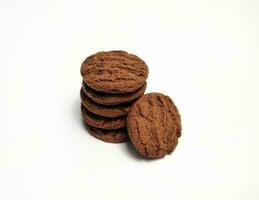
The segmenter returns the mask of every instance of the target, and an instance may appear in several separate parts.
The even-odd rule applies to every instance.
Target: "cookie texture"
[[[144,61],[135,55],[128,53],[124,51],[111,51],[107,52],[99,52],[91,56],[87,57],[84,61],[81,66],[81,74],[86,84],[95,90],[100,91],[112,93],[123,93],[132,92],[136,90],[142,86],[146,80],[148,76],[148,68]]]
[[[82,87],[84,91],[87,95],[89,97],[95,102],[99,104],[106,105],[115,105],[127,103],[131,102],[136,99],[142,96],[146,90],[147,84],[146,82],[137,90],[133,92],[120,94],[114,94],[102,92],[98,92],[89,87],[83,80]]]
[[[125,128],[118,129],[114,130],[110,130],[100,129],[87,125],[86,126],[88,131],[91,135],[100,140],[105,142],[112,143],[123,143],[129,141],[129,137],[127,133],[127,129]]]
[[[153,158],[159,158],[163,157],[167,154],[170,154],[175,148],[178,142],[178,139],[181,135],[181,121],[179,113],[176,106],[173,102],[169,97],[159,93],[151,93],[143,96],[135,102],[128,113],[127,124],[128,133],[133,144],[140,154],[146,157]]]
[[[80,93],[81,101],[84,106],[91,112],[97,115],[104,116],[102,117],[114,118],[127,115],[131,105],[132,105],[132,103],[128,104],[112,105],[114,106],[101,105],[96,103],[89,98],[85,93],[81,87]]]
[[[94,114],[89,111],[81,104],[81,111],[83,118],[85,122],[85,123],[97,128],[113,130],[114,129],[118,129],[126,126],[126,119],[125,117],[109,118],[99,116]]]

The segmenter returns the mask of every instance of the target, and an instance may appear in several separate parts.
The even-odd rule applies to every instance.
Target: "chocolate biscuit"
[[[121,143],[129,141],[129,136],[128,136],[126,127],[120,129],[112,130],[99,129],[88,125],[86,124],[87,129],[90,134],[96,138],[105,142],[112,143]]]
[[[95,90],[98,91],[113,93],[126,93],[135,91],[141,87],[147,79],[148,75],[148,68],[144,61],[135,55],[128,53],[124,51],[111,51],[107,52],[99,52],[91,56],[87,57],[84,61],[81,66],[81,74],[86,84]]]
[[[179,113],[174,103],[169,97],[159,93],[151,93],[143,96],[135,102],[128,113],[127,124],[128,133],[133,144],[140,154],[150,158],[159,158],[171,153],[175,148],[178,142],[178,138],[181,134],[181,121]]]
[[[85,122],[85,123],[97,128],[113,130],[114,129],[118,129],[126,126],[126,118],[124,117],[110,118],[102,117],[92,113],[89,111],[81,104],[81,111],[83,118]]]
[[[109,106],[105,105],[98,104],[91,100],[85,93],[81,87],[80,93],[81,101],[84,106],[91,112],[97,115],[104,116],[102,117],[114,118],[127,115],[128,112],[132,103],[116,105]]]
[[[144,93],[146,89],[147,84],[146,82],[137,90],[133,92],[120,94],[114,94],[102,92],[98,92],[89,87],[83,80],[82,87],[84,91],[87,95],[89,97],[95,102],[99,104],[106,105],[115,105],[127,103],[132,101],[142,96]]]

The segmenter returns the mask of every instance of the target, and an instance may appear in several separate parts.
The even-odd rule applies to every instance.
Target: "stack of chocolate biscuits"
[[[160,158],[173,152],[178,143],[178,139],[181,135],[181,119],[177,108],[171,98],[160,93],[154,93],[144,94],[147,85],[146,80],[148,76],[148,68],[144,61],[136,56],[123,51],[110,51],[108,52],[100,52],[86,58],[81,67],[81,74],[83,78],[82,88],[80,93],[81,97],[81,110],[84,121],[90,134],[99,139],[106,142],[117,143],[125,142],[130,139],[133,145],[138,152],[145,157],[152,158]]]
[[[119,143],[128,141],[129,137],[126,126],[127,122],[127,115],[133,103],[144,94],[147,85],[146,80],[148,76],[148,68],[144,61],[132,54],[130,54],[124,51],[111,51],[107,52],[100,52],[86,58],[81,66],[81,74],[83,78],[82,88],[80,92],[81,100],[81,110],[84,121],[90,134],[99,139],[106,142]]]

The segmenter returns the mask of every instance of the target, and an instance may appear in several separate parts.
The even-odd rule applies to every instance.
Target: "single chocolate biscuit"
[[[107,52],[99,52],[91,56],[87,57],[84,61],[81,66],[81,74],[86,84],[95,90],[98,91],[113,93],[126,93],[135,91],[141,87],[144,83],[148,76],[148,68],[144,61],[137,57],[136,55],[130,54],[124,51],[111,51]]]
[[[102,117],[114,118],[127,115],[131,105],[132,105],[132,103],[109,106],[105,105],[101,105],[96,103],[89,98],[85,93],[81,87],[80,93],[81,101],[84,106],[91,112],[97,115],[104,116]]]
[[[143,96],[135,102],[128,113],[127,124],[128,133],[133,144],[138,151],[143,155],[150,158],[159,158],[171,153],[175,148],[178,142],[178,138],[181,134],[181,121],[180,116],[176,107],[172,100],[169,97],[159,93],[151,93]]]
[[[99,129],[88,125],[86,124],[87,129],[90,134],[96,138],[105,142],[112,143],[121,143],[129,141],[129,136],[128,136],[126,127],[120,129],[112,130]]]
[[[142,96],[144,93],[146,89],[147,84],[146,82],[137,90],[133,92],[120,94],[113,94],[102,92],[98,92],[89,87],[83,80],[82,87],[84,91],[87,95],[89,97],[95,102],[99,104],[106,105],[115,105],[127,103],[132,101]]]
[[[89,111],[81,104],[81,110],[83,118],[85,122],[86,123],[92,126],[97,128],[113,130],[114,129],[118,129],[126,126],[126,119],[125,117],[109,118],[102,117],[94,114]]]

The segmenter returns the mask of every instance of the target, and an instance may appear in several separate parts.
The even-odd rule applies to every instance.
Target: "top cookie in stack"
[[[83,118],[88,127],[90,133],[97,138],[107,142],[112,142],[116,143],[128,141],[128,135],[125,127],[127,114],[132,103],[142,96],[144,94],[146,87],[146,80],[148,76],[148,68],[144,61],[132,54],[130,54],[124,51],[110,51],[108,52],[100,52],[86,58],[81,67],[81,74],[83,78],[82,88],[80,93],[82,104],[81,109]]]

